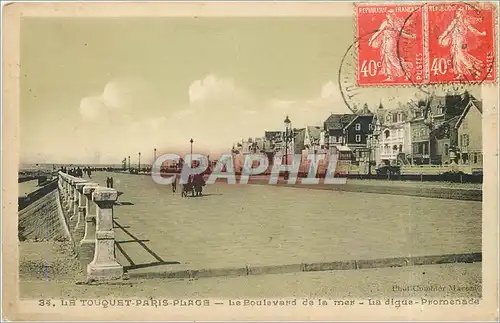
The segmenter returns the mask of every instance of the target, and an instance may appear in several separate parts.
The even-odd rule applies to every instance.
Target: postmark
[[[496,77],[495,28],[494,24],[495,16],[493,5],[485,3],[472,5],[463,3],[439,3],[427,5],[428,30],[427,28],[428,54],[429,80],[430,84],[443,83],[478,83],[494,81]]]
[[[357,28],[357,86],[390,85],[407,85],[424,83],[424,46],[423,17],[421,5],[410,5],[400,4],[396,5],[376,4],[358,4],[356,8],[355,16]]]

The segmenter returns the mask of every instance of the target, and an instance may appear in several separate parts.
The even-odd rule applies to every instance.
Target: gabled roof
[[[331,114],[326,120],[324,123],[324,127],[329,130],[341,130],[354,119],[358,116],[354,114]]]
[[[317,126],[308,126],[307,129],[308,132],[310,137],[311,142],[315,142],[317,141],[319,142],[321,134],[321,127]]]
[[[359,117],[369,117],[373,120],[371,120],[372,124],[375,119],[376,121],[376,115],[375,115],[371,113],[369,114],[358,115],[354,118],[343,128],[344,130],[351,126]]]
[[[455,127],[457,130],[460,126],[463,120],[473,106],[474,107],[482,114],[482,101],[476,100],[470,100],[463,112],[460,116],[458,120],[455,125]]]

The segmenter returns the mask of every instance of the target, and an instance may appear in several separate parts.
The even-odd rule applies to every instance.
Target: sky
[[[342,99],[337,81],[340,62],[353,41],[353,23],[351,17],[277,18],[223,18],[217,17],[147,18],[37,18],[23,18],[21,25],[21,163],[119,163],[128,155],[134,161],[140,151],[142,163],[152,163],[154,147],[161,153],[189,153],[190,138],[194,138],[193,153],[216,154],[228,152],[234,143],[244,138],[263,136],[265,130],[282,130],[284,117],[289,114],[293,127],[322,124],[331,113],[350,113]],[[374,89],[364,91],[365,95],[357,98],[360,105],[366,102],[372,110],[382,102],[389,107],[398,99],[415,93],[414,89],[394,89],[391,94]]]

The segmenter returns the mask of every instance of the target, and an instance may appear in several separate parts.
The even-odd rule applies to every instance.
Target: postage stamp
[[[356,8],[356,18],[358,45],[358,85],[401,85],[424,82],[424,42],[422,5],[402,4],[385,5],[381,4],[358,4]]]
[[[498,83],[455,82],[455,77],[495,80],[498,76],[481,69],[498,60],[490,37],[496,33],[490,8],[473,11],[462,5],[428,5],[422,2],[366,3],[330,2],[210,2],[19,2],[3,6],[2,81],[2,303],[5,321],[307,321],[405,321],[498,320]],[[430,85],[427,44],[438,56]]]
[[[437,83],[472,82],[477,83],[496,80],[496,68],[495,21],[495,6],[488,3],[445,3],[431,4],[427,5],[428,29],[428,53],[429,79],[430,83]]]

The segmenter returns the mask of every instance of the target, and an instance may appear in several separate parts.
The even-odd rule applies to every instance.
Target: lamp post
[[[155,147],[154,150],[153,162],[153,164],[156,159],[156,151],[157,151]]]
[[[140,170],[140,160],[141,154],[139,151],[138,156],[138,173]]]
[[[287,115],[284,121],[285,127],[285,133],[284,137],[285,143],[285,148],[284,163],[287,164],[288,164],[288,157],[287,159],[288,149],[289,131],[289,129],[291,122],[288,116],[289,115]]]
[[[132,157],[128,156],[128,169],[130,172],[131,164],[131,158]]]
[[[285,127],[285,133],[284,137],[285,143],[285,149],[284,160],[285,158],[284,164],[288,164],[288,146],[289,140],[290,140],[292,135],[290,127],[291,127],[291,122],[288,116],[289,115],[287,115],[284,121]],[[286,172],[285,175],[285,179],[288,179],[288,172]]]
[[[191,137],[190,142],[190,166],[192,169],[193,165],[192,155],[193,153],[193,145],[194,141]]]

